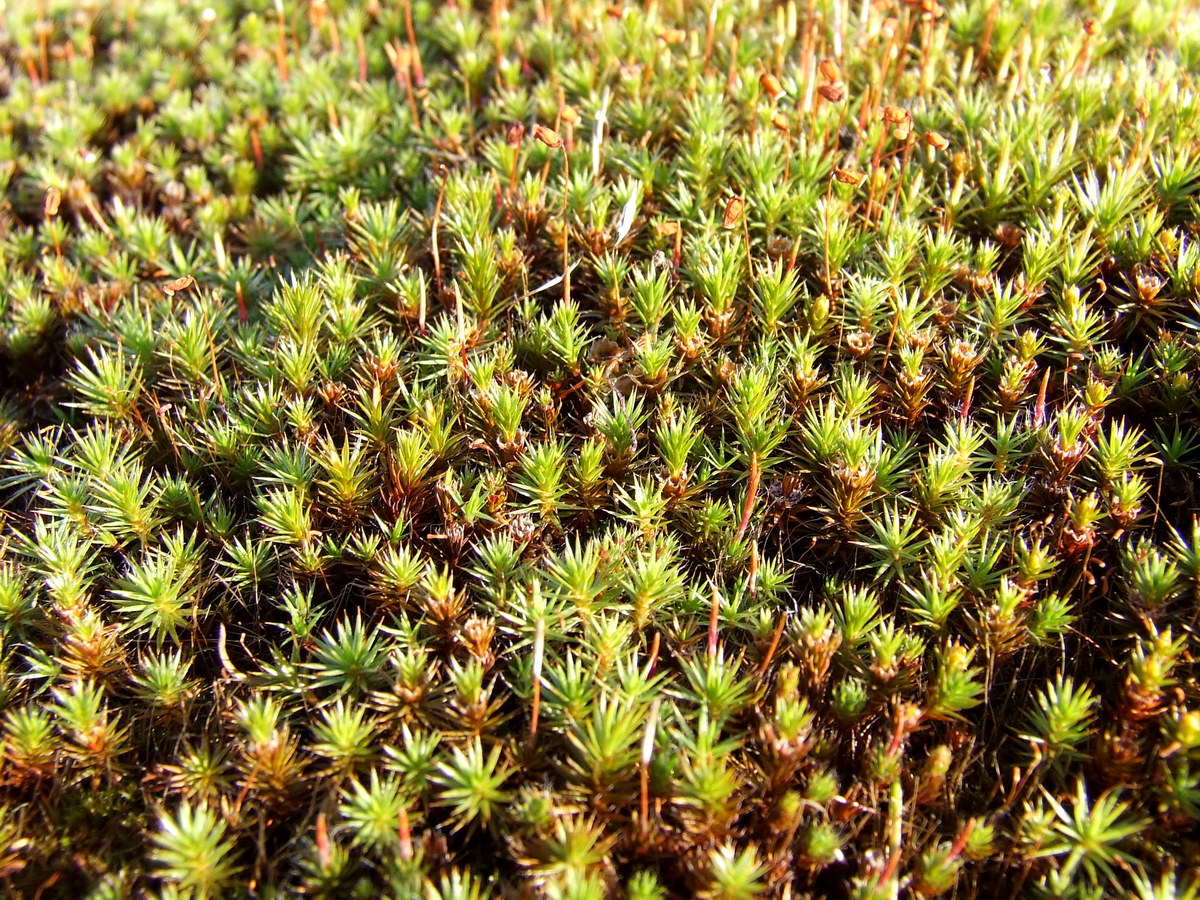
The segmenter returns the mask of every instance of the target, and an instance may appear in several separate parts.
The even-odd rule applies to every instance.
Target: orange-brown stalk
[[[404,9],[406,29],[412,56],[413,79],[417,88],[424,87],[425,79],[419,50],[415,34],[412,15],[411,0],[404,0]]]
[[[748,526],[754,507],[761,474],[761,463],[756,452],[750,454],[747,491],[744,503],[742,517],[736,535],[738,541],[742,538]]]
[[[279,18],[279,27],[278,36],[274,51],[277,68],[281,81],[287,82],[289,78],[289,71],[287,61],[288,50],[287,45],[287,24],[281,0],[276,0],[276,8]]]

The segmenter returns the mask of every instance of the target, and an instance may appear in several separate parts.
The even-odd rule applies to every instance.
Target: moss
[[[1200,696],[1196,695],[1198,326],[1197,12],[1184,3],[809,4],[408,3],[56,3],[5,9],[0,87],[0,880],[16,895],[560,897],[961,896],[1190,896],[1200,798]]]

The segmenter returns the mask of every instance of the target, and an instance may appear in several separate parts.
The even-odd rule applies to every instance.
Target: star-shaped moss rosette
[[[1200,219],[1200,13],[1189,3],[954,2],[445,2],[46,0],[3,6],[0,97],[0,893],[34,897],[390,896],[407,898],[1194,897],[1200,800],[1200,693],[1197,689]]]

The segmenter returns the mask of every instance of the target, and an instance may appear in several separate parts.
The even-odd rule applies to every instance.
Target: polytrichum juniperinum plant
[[[1200,13],[1184,2],[657,2],[350,3],[339,0],[186,3],[47,0],[4,7],[0,58],[0,887],[12,896],[663,897],[1195,896],[1200,795],[1200,700],[1195,677],[1200,570],[1200,345]]]

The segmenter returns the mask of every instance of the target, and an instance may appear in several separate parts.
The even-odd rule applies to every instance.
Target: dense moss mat
[[[0,891],[21,896],[626,897],[1195,897],[1200,789],[1200,692],[1197,688],[1200,198],[1200,13],[1187,2],[930,2],[504,2],[29,2],[6,4],[0,75]]]

